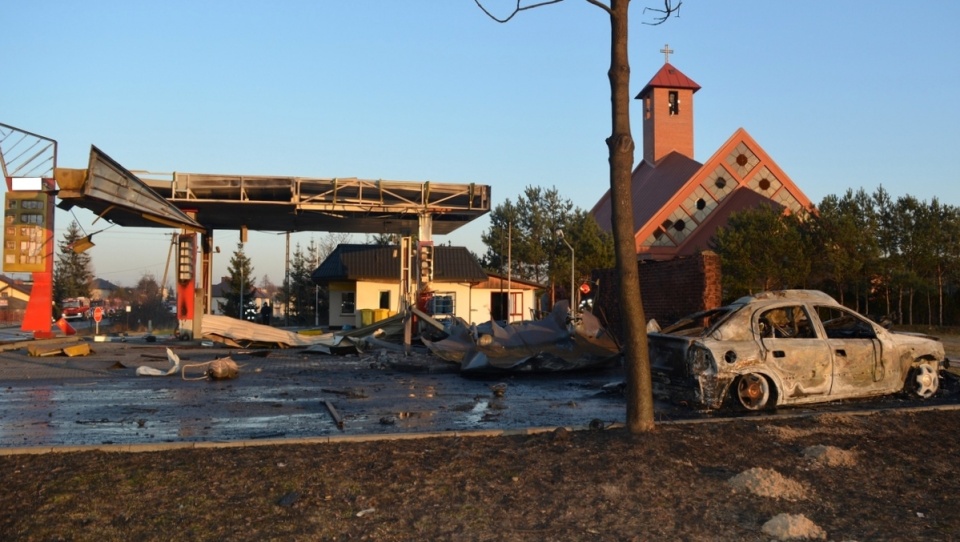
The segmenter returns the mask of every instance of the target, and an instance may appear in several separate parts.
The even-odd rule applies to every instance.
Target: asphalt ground
[[[148,342],[141,336],[106,342],[86,342],[93,350],[89,355],[70,357],[64,355],[30,356],[25,347],[0,352],[0,452],[10,453],[58,448],[75,449],[134,446],[143,449],[187,444],[262,443],[293,439],[312,440],[474,432],[524,432],[561,426],[574,428],[622,423],[625,413],[623,396],[602,390],[605,385],[623,380],[620,368],[588,373],[472,378],[460,377],[456,366],[428,355],[407,356],[382,350],[344,357],[310,353],[301,348],[258,350],[228,348],[203,342],[181,342],[173,339]],[[241,367],[238,378],[226,380],[185,380],[180,373],[169,376],[137,376],[136,369],[142,365],[167,370],[166,349],[171,348],[186,366],[229,356]],[[186,377],[201,377],[205,367],[187,368]]]
[[[144,335],[93,343],[90,336],[80,340],[92,348],[90,355],[71,357],[63,355],[29,356],[25,344],[56,345],[0,331],[0,454],[99,449],[140,451],[181,447],[248,446],[295,442],[321,442],[444,435],[490,435],[615,426],[625,421],[625,400],[621,393],[609,392],[609,385],[623,382],[623,370],[618,367],[593,372],[505,375],[480,378],[460,376],[456,366],[423,352],[409,356],[381,350],[346,356],[311,353],[302,348],[280,349],[232,349],[206,341],[184,342],[171,338],[148,342]],[[782,409],[764,416],[801,416],[825,412],[866,412],[879,409],[924,408],[956,408],[960,401],[960,381],[955,376],[934,399],[921,402],[900,396]],[[165,371],[170,367],[165,350],[175,351],[184,365],[200,364],[228,356],[240,366],[239,377],[227,380],[185,380],[181,373],[168,376],[137,376],[137,367],[146,366]],[[680,406],[657,402],[655,408],[658,423],[683,423],[726,419],[730,413],[699,413]],[[204,367],[187,368],[186,377],[202,377]],[[954,360],[960,340],[945,341]]]

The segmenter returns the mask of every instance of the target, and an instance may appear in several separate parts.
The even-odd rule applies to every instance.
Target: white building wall
[[[369,281],[359,281],[355,283],[330,283],[330,308],[329,321],[331,326],[340,326],[349,325],[357,327],[361,325],[362,309],[380,309],[380,297],[382,291],[390,291],[390,314],[396,314],[400,305],[400,288],[398,284]],[[470,323],[483,323],[491,320],[491,293],[505,291],[475,288],[469,284],[436,282],[431,285],[435,295],[453,294],[455,299],[454,306],[455,315]],[[520,305],[513,312],[520,312],[512,317],[512,321],[531,320],[531,309],[535,307],[535,290],[510,290],[521,300]],[[342,314],[340,310],[344,292],[355,292],[355,314]]]

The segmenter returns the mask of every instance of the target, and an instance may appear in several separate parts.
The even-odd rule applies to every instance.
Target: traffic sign
[[[93,318],[96,323],[98,323],[102,321],[103,317],[103,311],[102,307],[95,307],[93,311]]]

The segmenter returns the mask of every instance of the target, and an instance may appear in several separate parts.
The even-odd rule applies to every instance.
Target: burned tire
[[[906,384],[907,391],[912,395],[923,399],[927,399],[935,395],[939,388],[939,382],[940,380],[936,364],[925,360],[912,370],[908,376]]]
[[[750,411],[757,411],[766,409],[775,404],[776,391],[764,375],[753,373],[743,375],[737,379],[733,392],[739,405],[743,408]]]

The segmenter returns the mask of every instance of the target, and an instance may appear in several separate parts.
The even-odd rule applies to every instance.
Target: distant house
[[[381,310],[394,315],[401,306],[400,278],[401,274],[400,248],[394,245],[373,245],[341,244],[329,255],[311,275],[315,283],[329,288],[329,322],[332,327],[363,324],[363,310]],[[476,259],[466,248],[438,245],[434,249],[433,279],[430,284],[432,296],[427,305],[428,311],[437,316],[455,316],[476,323],[489,321],[493,315],[499,320],[521,320],[526,310],[533,307],[536,285],[515,280],[511,289],[507,288],[505,280],[500,277],[486,274]],[[508,305],[507,300],[513,298],[513,303]]]
[[[7,323],[18,322],[22,321],[25,310],[30,297],[32,286],[19,279],[12,278],[4,275],[0,275],[0,321]]]
[[[90,294],[92,300],[106,300],[111,298],[118,289],[116,285],[104,279],[95,278],[91,282]]]
[[[224,313],[221,308],[227,301],[225,293],[230,290],[231,286],[230,277],[224,275],[219,283],[213,285],[211,289],[211,314],[223,315]],[[279,311],[283,308],[277,303],[275,299],[270,299],[269,295],[261,288],[254,288],[254,295],[252,299],[244,302],[251,301],[258,314],[264,302],[269,302],[273,311],[273,316],[281,315]]]

